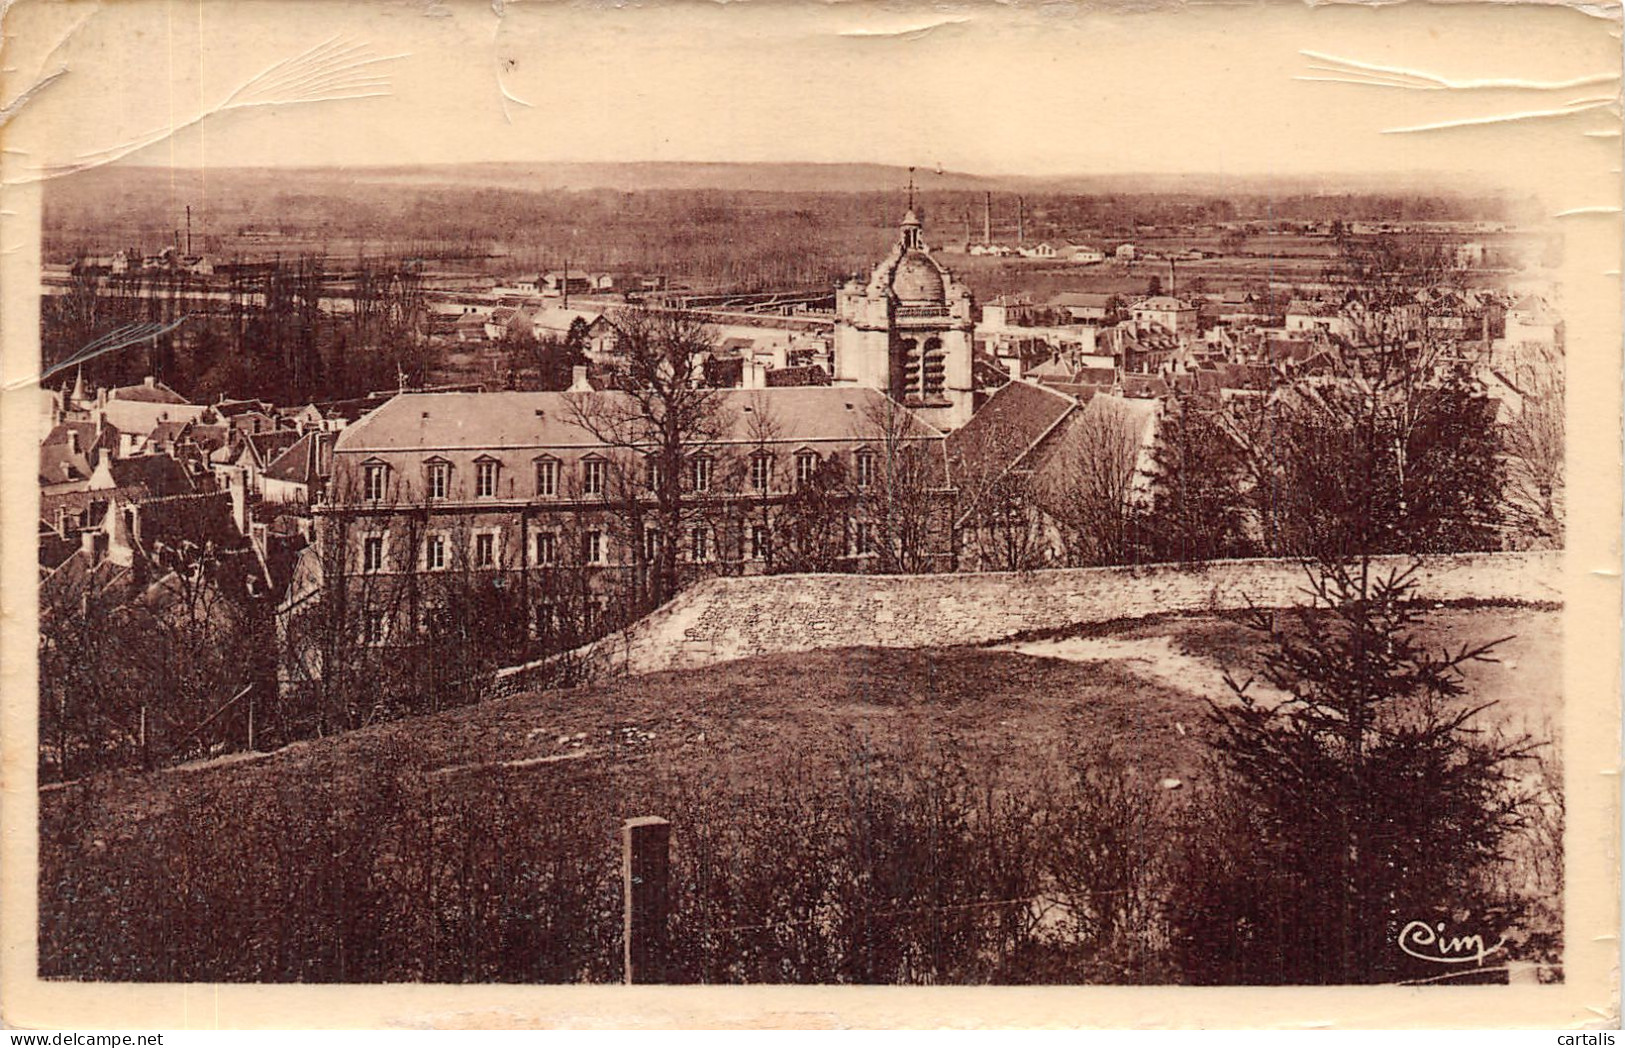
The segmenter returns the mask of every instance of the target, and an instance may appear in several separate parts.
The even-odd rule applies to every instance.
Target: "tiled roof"
[[[312,431],[301,436],[270,463],[262,474],[264,478],[310,485],[320,480],[319,455],[321,441],[331,439],[332,435],[321,431]]]
[[[87,457],[83,452],[70,452],[66,444],[43,445],[39,450],[39,463],[38,480],[43,485],[53,485],[88,479],[92,469]]]
[[[1049,387],[1024,381],[1013,381],[996,391],[968,422],[947,437],[948,456],[956,477],[992,479],[1012,467],[1048,432],[1078,406],[1074,399]]]
[[[72,517],[83,515],[87,518],[84,523],[95,523],[87,519],[98,504],[104,507],[114,493],[107,490],[92,491],[83,490],[63,492],[41,492],[39,515],[42,524],[55,529],[59,510]]]
[[[191,493],[195,488],[184,468],[173,458],[167,455],[157,454],[111,460],[108,467],[115,485],[121,489],[140,489],[150,496],[159,497]]]
[[[246,437],[246,441],[250,445],[262,467],[272,462],[283,452],[299,440],[302,435],[299,430],[289,430],[285,429],[265,433],[251,434]]]

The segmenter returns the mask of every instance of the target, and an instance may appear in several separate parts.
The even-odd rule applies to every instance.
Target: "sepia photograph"
[[[1075,6],[256,4],[138,0],[103,6],[18,0],[10,33],[29,45],[7,91],[5,267],[5,1021],[17,1026],[176,1025],[185,986],[215,986],[216,1026],[287,1025],[297,983],[356,986],[355,1013],[312,1011],[301,1025],[370,1025],[451,1011],[463,988],[682,986],[644,1024],[711,1024],[704,987],[819,987],[758,1021],[793,1026],[814,1007],[862,1025],[1138,1025],[1150,998],[1080,1012],[1106,988],[1227,988],[1174,1023],[1251,1026],[1313,1001],[1340,1026],[1386,1022],[1366,1001],[1406,1001],[1386,1024],[1617,1025],[1619,630],[1619,14],[1528,4],[1122,9]],[[627,1021],[640,998],[517,997],[508,1018],[423,1019],[436,1026]],[[934,995],[887,1019],[841,988],[1044,987],[1022,1008]],[[1389,988],[1391,999],[1309,995],[1354,986]]]

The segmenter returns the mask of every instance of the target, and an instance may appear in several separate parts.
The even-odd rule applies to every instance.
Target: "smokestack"
[[[186,249],[185,254],[189,257],[193,255],[192,246],[192,235],[191,206],[187,205],[185,210],[186,212],[186,239],[185,243]]]
[[[1018,227],[1017,246],[1020,247],[1024,242],[1024,198],[1018,195]]]
[[[989,190],[985,195],[984,218],[984,245],[991,244],[991,193]]]

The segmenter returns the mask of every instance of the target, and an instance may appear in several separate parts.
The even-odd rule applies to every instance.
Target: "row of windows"
[[[429,636],[449,636],[459,628],[456,618],[448,606],[437,601],[423,604],[419,618],[419,632]],[[564,631],[567,621],[559,606],[551,602],[541,602],[534,607],[528,629],[533,640],[553,637]],[[360,632],[362,641],[368,645],[379,646],[389,643],[396,617],[390,610],[374,608],[363,614]],[[597,632],[609,614],[609,597],[593,597],[585,600],[580,609],[581,625],[587,633]]]
[[[560,494],[561,464],[557,459],[543,458],[536,461],[535,492],[538,497],[556,497]],[[591,497],[604,495],[607,482],[607,461],[590,457],[581,462],[581,487],[583,495]],[[451,462],[431,461],[426,464],[426,489],[429,500],[444,500],[450,497]],[[497,497],[501,463],[493,459],[480,459],[475,462],[475,497],[492,498]],[[368,463],[363,466],[363,497],[368,502],[382,501],[386,496],[389,466],[383,463]],[[688,471],[691,490],[702,493],[711,491],[714,462],[708,455],[690,459]],[[750,464],[750,485],[754,491],[770,490],[774,472],[774,456],[766,454],[753,455]],[[823,460],[814,452],[797,452],[794,457],[794,478],[798,486],[811,482]],[[862,489],[871,486],[876,476],[875,453],[865,450],[855,454],[856,485]],[[664,484],[664,471],[658,459],[651,457],[647,460],[645,483],[650,490],[659,490]]]
[[[498,537],[496,532],[478,532],[473,535],[471,563],[474,568],[498,568]],[[701,524],[690,529],[687,555],[692,562],[709,562],[718,547],[711,529]],[[580,561],[589,564],[605,564],[609,545],[604,531],[592,529],[581,533]],[[559,563],[560,534],[544,530],[534,534],[534,563],[542,567]],[[449,539],[443,534],[432,534],[425,538],[423,564],[426,570],[444,570],[448,565]],[[383,535],[368,535],[362,541],[362,571],[370,573],[384,570],[386,546]],[[752,525],[748,534],[750,558],[765,559],[771,554],[771,532],[765,525]],[[860,555],[874,552],[872,525],[866,521],[852,521],[852,553]],[[644,532],[645,558],[654,561],[662,553],[662,539],[659,531],[648,529]]]

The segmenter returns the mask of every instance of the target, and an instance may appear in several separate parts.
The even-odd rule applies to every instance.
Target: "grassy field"
[[[884,869],[945,869],[936,823],[922,827],[873,798],[903,796],[958,811],[951,824],[994,850],[928,887],[947,900],[1012,897],[1024,889],[981,883],[1036,825],[1028,807],[1000,822],[998,797],[1069,796],[1083,781],[1109,793],[1137,844],[1112,846],[1116,862],[1175,834],[1181,810],[1210,777],[1208,698],[1223,699],[1222,667],[1245,671],[1257,648],[1235,619],[1203,616],[1126,624],[1031,642],[1028,652],[992,648],[856,649],[754,658],[698,670],[522,695],[201,767],[71,784],[41,795],[41,974],[112,979],[560,981],[614,979],[618,945],[616,835],[625,817],[670,816],[693,921],[711,926],[774,908],[803,916],[814,903],[781,897],[787,884],[823,884],[818,862],[852,861],[852,818],[867,849],[911,840],[920,853],[887,853],[851,876],[876,900],[920,897],[920,884],[879,886]],[[1477,698],[1502,700],[1497,718],[1553,733],[1560,711],[1556,612],[1525,608],[1449,608],[1437,612],[1427,629],[1452,645],[1512,634],[1499,663],[1474,674]],[[822,960],[799,941],[728,966],[696,968],[692,978],[881,981],[910,977],[907,954]],[[1173,977],[1161,969],[1127,967],[1097,943],[1066,968],[1068,981],[1153,981]],[[985,960],[1015,950],[979,938],[977,968],[935,972],[932,979],[1022,981],[1023,970]],[[741,872],[719,858],[780,838],[785,872],[763,862]],[[1038,920],[1022,932],[1026,962],[1044,945]],[[712,965],[727,947],[695,940],[694,951]],[[868,942],[875,932],[849,930],[851,942]]]

